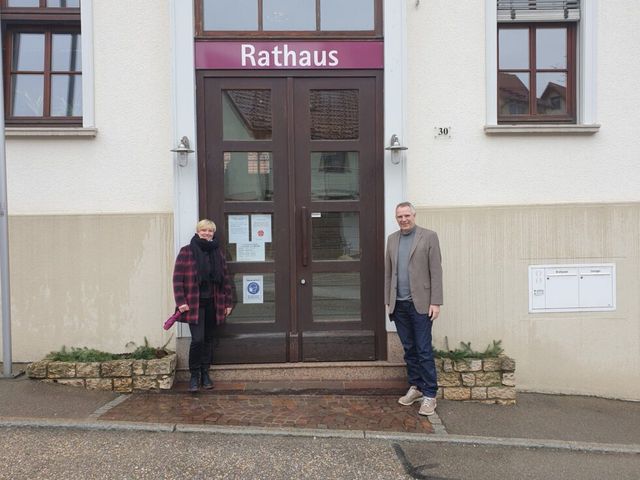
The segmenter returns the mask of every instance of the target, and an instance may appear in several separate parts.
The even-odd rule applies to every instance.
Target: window
[[[1,0],[0,7],[3,20],[3,43],[6,51],[4,66],[5,92],[5,117],[7,126],[81,126],[83,106],[82,91],[82,56],[79,0]]]
[[[511,123],[520,121],[535,122],[539,121],[550,122],[575,123],[575,29],[573,24],[533,23],[534,24],[498,25],[498,121]]]
[[[381,0],[350,0],[346,2],[342,0],[196,0],[196,19],[198,35],[211,36],[237,36],[250,32],[255,36],[282,36],[305,33],[316,36],[372,36],[381,35]]]
[[[576,124],[579,120],[580,106],[582,111],[582,120],[588,116],[589,104],[578,95],[578,42],[586,37],[585,33],[593,23],[592,14],[580,37],[578,28],[582,14],[582,3],[590,4],[590,0],[487,0],[493,3],[497,17],[496,43],[497,53],[494,66],[497,70],[493,96],[497,108],[493,122],[500,124],[541,124]],[[591,61],[588,50],[581,60],[583,70]],[[583,79],[582,96],[586,90],[584,86],[592,85],[591,81]]]

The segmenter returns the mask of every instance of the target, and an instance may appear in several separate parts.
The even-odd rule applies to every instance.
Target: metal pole
[[[7,191],[6,164],[5,133],[4,110],[4,93],[3,80],[2,55],[0,55],[0,282],[1,292],[0,299],[2,307],[2,334],[3,356],[3,377],[12,377],[11,323],[9,261],[8,216]],[[0,33],[0,53],[2,50],[2,36]]]

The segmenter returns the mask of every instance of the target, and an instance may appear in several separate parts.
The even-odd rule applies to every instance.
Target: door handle
[[[308,211],[307,207],[301,207],[301,225],[302,247],[302,264],[304,267],[308,267],[308,259],[309,255],[308,248]]]

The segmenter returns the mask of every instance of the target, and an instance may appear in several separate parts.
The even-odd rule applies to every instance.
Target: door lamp
[[[187,136],[182,136],[177,147],[169,151],[177,153],[178,159],[178,166],[185,167],[188,163],[189,154],[195,152],[190,147],[190,143]]]
[[[400,164],[400,152],[409,148],[404,146],[400,143],[399,138],[396,133],[391,135],[389,146],[385,147],[385,150],[389,150],[391,153],[391,162],[394,164]]]

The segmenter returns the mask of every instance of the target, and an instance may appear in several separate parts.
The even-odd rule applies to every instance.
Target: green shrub
[[[459,360],[467,358],[481,358],[495,357],[501,355],[504,351],[501,345],[502,341],[500,340],[493,340],[492,344],[489,344],[485,350],[481,352],[473,350],[470,342],[466,343],[460,341],[460,348],[453,350],[434,350],[434,356],[438,358],[445,358],[455,360]],[[445,343],[449,343],[445,337]]]
[[[67,362],[100,362],[123,359],[149,360],[153,359],[162,358],[172,352],[166,348],[171,338],[161,347],[150,347],[147,337],[144,337],[144,345],[139,346],[131,353],[114,354],[84,347],[80,348],[72,347],[69,351],[64,345],[59,351],[51,352],[45,357],[45,360]]]

